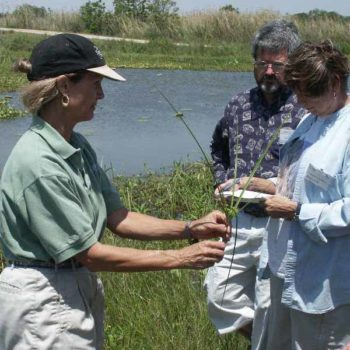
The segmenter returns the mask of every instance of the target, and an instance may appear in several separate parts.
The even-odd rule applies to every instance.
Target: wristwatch
[[[294,214],[292,218],[292,221],[299,221],[299,217],[301,209],[301,203],[299,202],[297,202],[297,206]]]

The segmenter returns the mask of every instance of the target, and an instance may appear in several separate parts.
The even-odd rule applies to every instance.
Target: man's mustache
[[[277,79],[278,78],[274,75],[267,75],[263,76],[262,80],[265,81],[276,81]]]

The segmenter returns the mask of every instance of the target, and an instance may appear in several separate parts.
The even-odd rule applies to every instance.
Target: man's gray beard
[[[262,82],[260,85],[261,90],[265,93],[270,94],[274,93],[278,91],[281,85],[276,81],[272,83],[274,84],[266,84],[266,82]]]

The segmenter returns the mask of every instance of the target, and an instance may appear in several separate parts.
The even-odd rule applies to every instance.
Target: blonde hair
[[[41,110],[43,106],[53,100],[60,93],[56,86],[56,77],[37,81],[33,81],[25,86],[20,90],[22,97],[22,101],[25,106],[31,113],[39,115]],[[13,67],[14,71],[20,72],[28,74],[31,70],[32,66],[29,60],[25,59],[20,59],[15,63]]]

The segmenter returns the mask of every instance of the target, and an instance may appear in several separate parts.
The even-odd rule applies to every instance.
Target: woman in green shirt
[[[227,239],[228,231],[225,217],[222,213],[215,211],[200,219],[187,223],[174,220],[163,220],[130,211],[124,207],[115,188],[111,184],[97,162],[95,153],[84,137],[72,130],[78,122],[92,120],[97,102],[104,97],[101,82],[104,77],[121,81],[126,80],[107,66],[100,51],[89,39],[73,34],[60,34],[45,39],[34,48],[30,60],[22,60],[17,63],[17,70],[26,73],[30,83],[23,91],[23,102],[34,115],[31,127],[20,139],[14,148],[4,168],[1,181],[1,198],[0,207],[1,239],[8,266],[3,271],[0,277],[0,349],[7,349],[97,349],[103,348],[103,289],[94,271],[144,271],[180,268],[205,268],[220,260],[224,251],[224,242],[205,241],[177,250],[141,250],[111,246],[101,243],[100,239],[106,227],[119,236],[143,240],[223,237]]]

